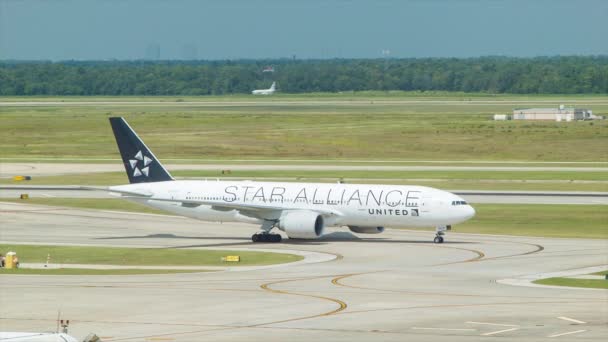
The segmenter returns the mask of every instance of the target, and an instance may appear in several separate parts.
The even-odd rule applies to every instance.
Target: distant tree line
[[[608,93],[608,56],[572,56],[562,57],[513,58],[507,57],[453,58],[378,59],[287,60],[185,61],[112,61],[18,62],[8,61],[0,62],[0,95],[213,95],[239,93],[249,93],[252,89],[268,87],[272,81],[276,81],[281,92],[292,93],[380,90],[481,92],[494,93],[553,93],[557,94]],[[274,65],[275,73],[263,72],[264,67]]]

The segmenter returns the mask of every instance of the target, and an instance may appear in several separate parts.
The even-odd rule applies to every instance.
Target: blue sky
[[[189,0],[0,0],[0,59],[56,60],[143,59],[158,47],[161,59],[181,59],[195,57],[201,59],[276,58],[296,56],[300,58],[382,58],[381,50],[390,50],[390,57],[469,57],[493,55],[523,56],[582,55],[608,55],[608,0],[509,0],[400,0],[353,1],[289,0],[225,0],[221,1]]]

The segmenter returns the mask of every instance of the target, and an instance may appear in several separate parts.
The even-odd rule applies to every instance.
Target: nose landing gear
[[[435,237],[433,241],[435,243],[442,243],[444,242],[444,238],[443,237],[446,231],[451,230],[451,226],[449,225],[445,226],[440,226],[436,227],[436,233]]]

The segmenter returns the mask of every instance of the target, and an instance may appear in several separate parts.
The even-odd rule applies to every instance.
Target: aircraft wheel
[[[444,241],[443,237],[439,236],[436,236],[434,239],[434,243],[443,243]]]
[[[268,242],[277,243],[282,241],[282,239],[281,235],[277,234],[269,234],[265,233],[263,234],[256,234],[252,235],[251,240],[252,238],[252,242]]]

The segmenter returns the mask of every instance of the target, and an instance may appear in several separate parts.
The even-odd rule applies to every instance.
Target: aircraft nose
[[[476,212],[474,208],[472,206],[468,205],[466,207],[466,219],[469,219],[475,216]]]

